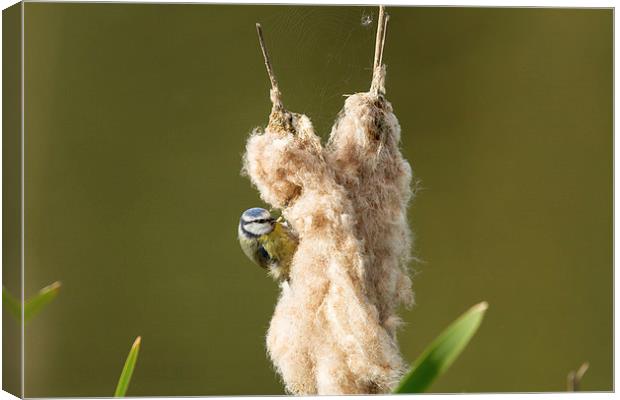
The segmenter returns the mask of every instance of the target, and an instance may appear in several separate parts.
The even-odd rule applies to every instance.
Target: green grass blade
[[[61,283],[57,281],[45,287],[39,291],[36,295],[29,299],[25,302],[24,311],[24,318],[27,322],[31,317],[37,313],[48,304],[57,296],[61,286]]]
[[[141,342],[141,338],[139,335],[135,340],[131,348],[126,360],[113,397],[124,397],[127,391],[129,384],[131,380],[135,365],[137,360]]]
[[[487,302],[482,302],[472,307],[454,322],[445,330],[426,348],[422,354],[414,363],[410,371],[403,379],[393,393],[421,393],[428,389],[435,379],[443,373],[455,360],[466,346],[477,330],[481,323],[488,306]]]
[[[7,291],[5,287],[2,287],[2,303],[4,308],[14,317],[19,321],[21,321],[21,303],[18,299],[14,297]]]

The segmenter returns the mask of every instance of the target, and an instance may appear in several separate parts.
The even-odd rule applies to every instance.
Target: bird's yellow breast
[[[274,266],[276,270],[272,270],[273,275],[288,276],[290,263],[297,247],[297,239],[292,235],[288,229],[279,222],[275,224],[273,231],[266,235],[261,236],[258,240],[269,254],[271,257],[278,264]]]

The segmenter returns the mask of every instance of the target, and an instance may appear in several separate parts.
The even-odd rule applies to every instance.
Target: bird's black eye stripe
[[[258,219],[251,222],[259,223],[263,223],[273,221],[270,219]]]

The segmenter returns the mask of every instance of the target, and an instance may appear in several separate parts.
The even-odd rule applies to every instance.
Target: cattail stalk
[[[263,200],[281,211],[299,237],[299,244],[290,269],[290,281],[281,283],[281,291],[266,338],[268,353],[288,392],[295,394],[344,394],[387,393],[396,385],[404,370],[395,335],[399,320],[395,313],[397,304],[412,302],[411,283],[407,271],[411,241],[405,211],[410,197],[411,170],[398,149],[400,130],[390,105],[383,97],[384,68],[382,60],[387,18],[382,7],[380,17],[371,91],[350,96],[332,131],[327,148],[322,146],[307,116],[287,111],[283,106],[260,26],[256,24],[271,85],[272,110],[267,128],[253,131],[248,140],[244,157],[244,170],[258,190]]]

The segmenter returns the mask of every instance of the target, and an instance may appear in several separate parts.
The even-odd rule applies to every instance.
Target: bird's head
[[[250,208],[244,212],[241,216],[239,224],[239,230],[246,236],[254,238],[271,233],[273,231],[276,221],[272,216],[269,211],[262,208]]]

